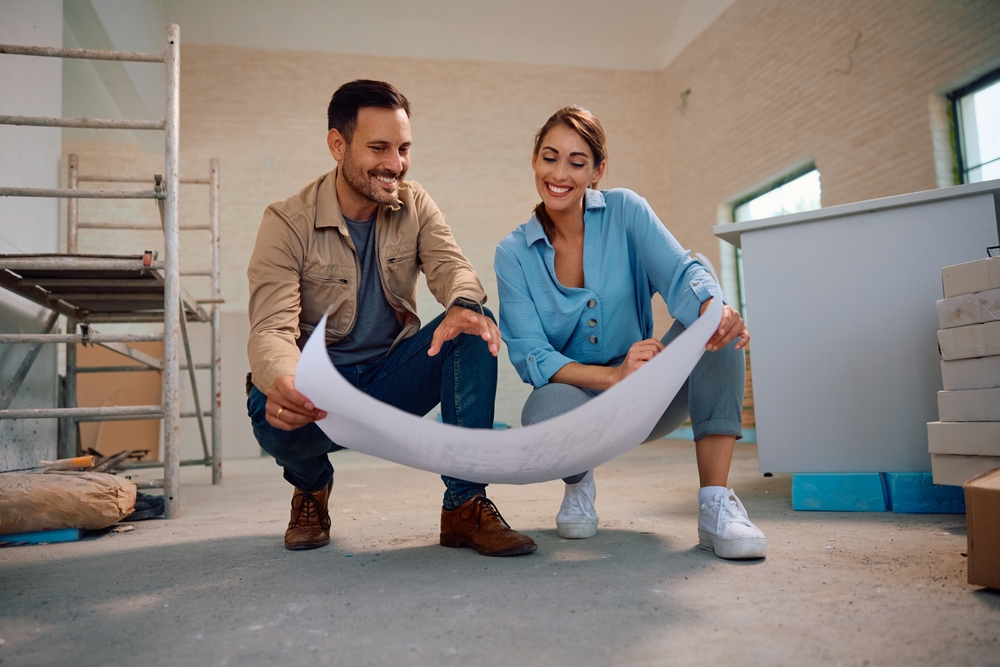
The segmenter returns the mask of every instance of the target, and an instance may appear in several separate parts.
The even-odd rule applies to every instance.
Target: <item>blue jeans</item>
[[[382,359],[365,364],[336,367],[338,371],[353,385],[370,396],[415,415],[424,416],[440,402],[443,422],[469,428],[493,428],[497,375],[497,360],[489,351],[487,343],[477,336],[462,334],[445,344],[434,358],[427,355],[434,331],[444,318],[443,313],[400,344]],[[254,386],[248,397],[248,412],[258,444],[283,467],[285,479],[302,491],[312,492],[325,488],[333,478],[334,470],[327,454],[345,448],[336,444],[313,422],[291,432],[278,429],[267,423],[265,414],[266,396]],[[446,487],[443,505],[446,510],[452,510],[478,494],[485,494],[485,485],[443,476]],[[484,308],[484,313],[493,320],[493,315]]]
[[[742,439],[742,415],[745,381],[745,364],[744,351],[735,349],[738,338],[717,352],[705,352],[680,390],[654,427],[645,441],[661,438],[680,427],[690,415],[695,442],[709,435],[732,435]],[[524,426],[551,418],[574,409],[596,396],[599,392],[559,383],[550,383],[532,391],[522,411],[521,421]],[[667,345],[686,329],[678,320],[673,325],[660,340]],[[585,473],[563,479],[568,483],[575,483],[581,480]]]

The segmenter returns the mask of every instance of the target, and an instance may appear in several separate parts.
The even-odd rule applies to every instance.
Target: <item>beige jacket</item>
[[[278,376],[295,372],[302,346],[328,308],[327,344],[336,343],[355,327],[360,267],[350,235],[341,213],[335,188],[337,169],[332,170],[289,199],[270,205],[265,211],[248,269],[250,334],[248,354],[254,385],[266,392]],[[484,304],[486,295],[471,263],[464,257],[438,207],[417,182],[404,182],[399,189],[400,206],[379,206],[376,219],[376,257],[383,290],[403,329],[393,345],[415,334],[421,326],[416,311],[417,282],[420,270],[426,275],[427,284],[437,301],[446,306],[461,296]]]

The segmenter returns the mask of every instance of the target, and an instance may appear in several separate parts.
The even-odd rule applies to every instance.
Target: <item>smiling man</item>
[[[284,547],[295,551],[325,546],[330,540],[329,500],[334,472],[327,454],[340,449],[314,422],[326,416],[293,387],[301,347],[329,308],[325,339],[330,359],[342,375],[363,392],[413,414],[425,415],[440,402],[443,422],[470,428],[492,428],[500,335],[491,313],[482,307],[486,297],[477,274],[456,243],[438,207],[418,183],[403,181],[410,162],[411,133],[408,100],[389,83],[359,79],[339,87],[328,107],[328,147],[338,166],[291,197],[266,208],[248,270],[250,334],[248,350],[251,372],[247,407],[258,443],[284,468],[284,478],[295,487]],[[485,485],[443,476],[446,488],[442,510],[440,544],[451,547],[468,546],[485,555],[508,556],[527,554],[537,549],[532,539],[511,529],[485,494]],[[417,280],[422,270],[430,290],[447,311],[422,327],[416,311]]]

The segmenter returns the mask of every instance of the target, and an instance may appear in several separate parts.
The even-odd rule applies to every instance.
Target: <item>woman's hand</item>
[[[614,378],[615,383],[622,381],[629,375],[637,370],[650,360],[666,346],[657,339],[651,338],[634,343],[630,348],[623,363],[615,369]]]
[[[706,350],[712,352],[720,350],[737,337],[741,339],[734,348],[738,350],[743,348],[749,343],[750,335],[744,321],[738,312],[727,305],[723,305],[721,321],[718,329],[706,345]],[[702,304],[700,311],[702,315],[706,310],[713,299],[710,299]]]

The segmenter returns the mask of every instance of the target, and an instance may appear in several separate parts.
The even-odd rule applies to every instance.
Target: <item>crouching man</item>
[[[258,443],[284,468],[284,477],[294,488],[290,520],[283,543],[288,550],[319,548],[329,543],[330,521],[328,507],[334,471],[327,454],[340,449],[314,422],[326,416],[293,387],[301,347],[329,307],[326,333],[329,358],[345,378],[366,394],[413,414],[424,416],[440,402],[443,422],[470,428],[492,428],[500,335],[491,313],[481,307],[487,298],[471,263],[463,256],[437,206],[418,183],[403,181],[410,162],[411,133],[408,100],[385,82],[358,80],[339,87],[328,107],[328,147],[338,166],[289,198],[266,209],[248,270],[250,334],[248,351],[253,383],[248,396],[248,411]],[[449,547],[469,546],[484,555],[509,556],[535,552],[534,540],[511,529],[485,494],[485,485],[443,476],[445,486],[439,543]],[[416,312],[417,279],[424,272],[429,289],[447,312],[422,327]]]

